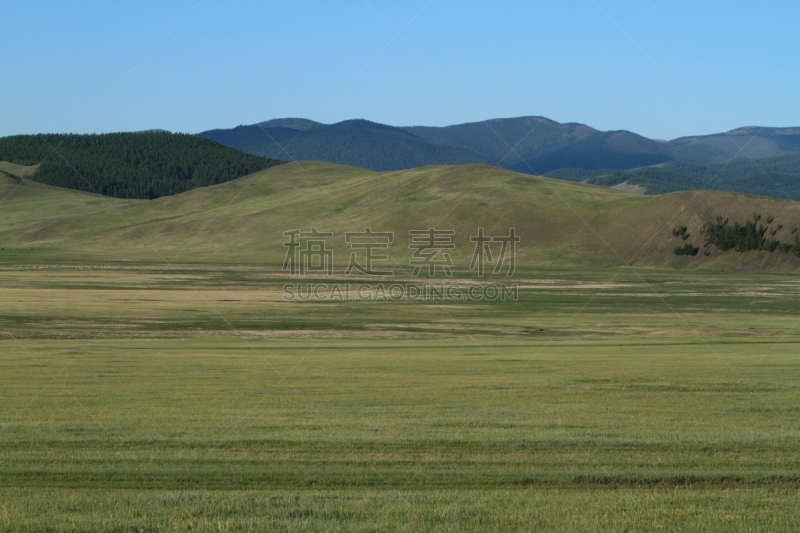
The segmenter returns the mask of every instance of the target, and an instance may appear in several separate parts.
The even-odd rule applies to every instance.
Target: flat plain
[[[515,278],[521,288],[518,302],[281,302],[284,277],[274,268],[195,267],[4,267],[0,273],[0,527],[8,531],[342,531],[617,530],[769,531],[798,529],[800,494],[800,362],[797,358],[800,284],[791,274],[693,272],[649,269],[523,269]]]

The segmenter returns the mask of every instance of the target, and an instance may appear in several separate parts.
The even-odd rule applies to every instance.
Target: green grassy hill
[[[1,163],[0,170],[12,175],[18,175],[24,170],[26,177],[46,184],[123,198],[155,198],[232,180],[275,165],[281,161],[246,154],[196,136],[156,131],[135,133],[121,133],[97,135],[25,135],[0,138],[0,160],[11,163]],[[37,165],[28,169],[23,165]]]
[[[390,261],[400,272],[408,262],[409,230],[431,228],[456,230],[455,269],[466,272],[474,245],[468,240],[482,225],[489,235],[504,234],[513,225],[523,238],[518,251],[518,266],[611,266],[618,265],[793,269],[800,266],[800,259],[789,254],[761,252],[738,253],[709,250],[710,256],[678,257],[671,251],[683,241],[670,233],[679,225],[687,225],[691,243],[702,244],[700,228],[718,214],[741,222],[754,213],[772,216],[781,227],[774,238],[793,240],[792,230],[800,224],[800,211],[794,202],[719,192],[686,192],[657,196],[637,196],[610,189],[520,174],[481,165],[429,167],[384,173],[326,163],[283,164],[238,180],[153,200],[125,200],[51,187],[26,179],[5,178],[0,181],[0,263],[53,261],[218,263],[278,266],[284,258],[283,231],[313,227],[336,234],[329,241],[337,270],[345,269],[350,249],[344,242],[344,233],[369,227],[374,231],[394,231],[397,237],[389,251]]]
[[[0,172],[3,172],[5,175],[19,178],[28,176],[29,175],[37,170],[37,166],[29,166],[12,163],[4,161],[0,161]]]

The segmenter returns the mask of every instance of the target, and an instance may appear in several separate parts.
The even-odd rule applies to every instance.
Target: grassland
[[[580,220],[567,228],[545,226],[566,219],[555,204],[564,200],[609,239],[632,221],[654,228],[694,200],[711,209],[723,196],[641,198],[614,191],[531,178],[517,186],[514,174],[485,174],[485,167],[470,167],[463,176],[445,167],[385,175],[312,164],[310,176],[278,167],[262,175],[151,202],[109,199],[8,178],[0,184],[0,347],[0,531],[791,531],[800,529],[800,359],[800,285],[791,265],[756,254],[702,259],[701,269],[618,266],[617,253],[593,254],[598,241]],[[519,286],[519,301],[337,302],[283,301],[281,229],[319,225],[341,232],[365,223],[398,231],[439,219],[467,235],[479,220],[478,212],[499,228],[515,219],[533,244],[522,250],[514,280]],[[794,204],[732,196],[724,208],[747,213],[766,207],[789,219]],[[467,251],[457,253],[453,283],[471,284]],[[636,261],[671,265],[655,244]],[[625,252],[644,248],[645,238],[631,233],[634,243],[606,242]],[[397,279],[410,280],[397,249]],[[773,271],[733,270],[773,264]],[[326,282],[347,281],[338,269]]]
[[[685,267],[715,269],[765,269],[791,271],[800,268],[800,258],[784,254],[723,254],[711,249],[710,256],[676,257],[672,250],[678,243],[670,230],[681,224],[688,226],[694,244],[701,244],[700,229],[718,214],[742,222],[755,212],[775,218],[783,227],[773,238],[793,243],[800,216],[795,202],[717,192],[686,192],[648,198],[610,189],[529,176],[484,166],[430,167],[399,172],[379,173],[331,163],[285,164],[245,178],[151,201],[122,200],[51,187],[25,180],[0,184],[0,263],[91,263],[164,264],[177,263],[279,266],[284,258],[283,231],[299,228],[335,232],[330,244],[342,271],[350,251],[342,234],[370,227],[375,231],[393,231],[398,239],[389,251],[391,261],[400,268],[408,261],[408,230],[431,227],[456,230],[454,258],[459,268],[467,269],[473,248],[469,239],[481,225],[489,235],[506,234],[513,225],[522,239],[517,250],[520,265],[559,267],[632,265],[654,267]]]
[[[19,178],[28,176],[35,171],[36,167],[34,166],[28,166],[16,164],[4,161],[0,161],[0,171],[10,176]]]
[[[529,269],[520,276],[520,301],[502,304],[477,303],[282,302],[279,274],[251,269],[119,269],[0,269],[0,429],[0,528],[7,530],[190,531],[527,530],[582,531],[621,530],[769,531],[797,529],[800,470],[798,407],[800,400],[797,317],[800,285],[791,275],[585,269]]]

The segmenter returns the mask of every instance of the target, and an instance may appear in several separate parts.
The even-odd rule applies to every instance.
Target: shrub
[[[677,237],[681,237],[685,242],[690,236],[690,235],[687,231],[687,227],[684,225],[680,225],[672,231],[673,236]]]
[[[688,242],[683,245],[684,246],[679,246],[675,247],[674,251],[675,255],[684,256],[682,255],[696,256],[699,251],[699,247],[697,247]]]

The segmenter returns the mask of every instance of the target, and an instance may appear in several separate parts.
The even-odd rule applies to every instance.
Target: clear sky
[[[394,125],[444,125],[501,117],[542,115],[561,122],[581,122],[600,129],[626,129],[661,139],[728,130],[742,125],[800,126],[800,1],[637,0],[511,1],[382,0],[326,1],[169,1],[133,0],[73,1],[3,0],[0,6],[0,136],[39,132],[111,132],[158,128],[191,133],[282,117],[305,117],[328,123],[356,117]]]

